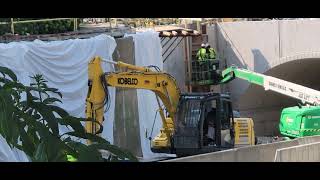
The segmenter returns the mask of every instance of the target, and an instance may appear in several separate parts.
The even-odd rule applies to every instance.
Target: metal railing
[[[77,25],[78,18],[58,18],[44,19],[30,20],[18,21],[14,21],[13,17],[12,19],[11,17],[10,22],[0,22],[0,26],[2,24],[10,24],[11,26],[11,32],[13,35],[15,31],[14,29],[14,25],[17,24],[27,23],[42,22],[54,21],[65,20],[73,20],[74,24],[74,30],[75,32],[78,28],[78,23]]]

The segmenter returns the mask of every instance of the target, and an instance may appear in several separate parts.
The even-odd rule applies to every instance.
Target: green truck
[[[301,100],[303,105],[292,107],[284,108],[281,114],[279,126],[280,133],[284,136],[291,138],[294,138],[306,136],[320,135],[320,92],[316,90],[296,84],[283,80],[273,77],[243,69],[232,66],[219,73],[219,83],[222,84],[227,83],[231,81],[236,78],[242,79],[247,81],[250,83],[258,85],[263,87],[266,91],[270,90],[296,99]]]

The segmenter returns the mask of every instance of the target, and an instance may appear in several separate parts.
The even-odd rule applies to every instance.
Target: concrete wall
[[[320,162],[320,144],[319,142],[315,142],[317,143],[314,143],[302,145],[291,147],[279,149],[276,151],[275,162]]]
[[[116,88],[116,99],[115,112],[114,135],[114,144],[126,149],[130,150],[134,155],[141,157],[142,155],[140,136],[139,120],[138,107],[137,94],[136,90],[132,89]],[[184,38],[181,42],[179,37],[175,42],[173,39],[166,38],[162,43],[166,43],[166,41],[170,40],[163,48],[163,57],[168,56],[164,64],[164,70],[169,73],[175,77],[180,88],[182,92],[185,91],[185,66],[181,65],[185,63],[185,44]],[[113,55],[113,59],[120,59],[125,62],[131,64],[135,64],[134,43],[132,37],[122,38],[116,39],[117,46]]]
[[[129,150],[137,156],[141,157],[142,155],[140,136],[139,119],[138,108],[137,93],[135,89],[130,89],[116,88],[115,110],[114,135],[114,144],[121,147]],[[114,53],[114,59],[120,59],[126,63],[135,64],[134,43],[132,37],[116,39],[117,46]]]
[[[132,89],[116,88],[115,122],[114,125],[114,144],[126,149],[130,150],[134,155],[141,157],[142,155],[140,136],[139,120],[138,107],[137,94],[136,90]],[[163,56],[164,58],[168,56],[164,64],[164,70],[176,78],[178,85],[182,92],[186,91],[185,86],[185,67],[184,65],[186,57],[185,56],[185,43],[184,39],[179,38],[175,41],[172,39],[167,38],[162,41],[163,46]],[[115,59],[120,59],[125,62],[131,64],[135,64],[134,43],[132,37],[122,38],[116,39],[117,46],[113,55]],[[166,46],[164,44],[167,42]],[[171,40],[168,42],[166,41]]]
[[[225,61],[227,66],[229,66],[233,64],[243,68],[247,68],[254,71],[262,73],[266,71],[270,68],[269,61],[279,59],[279,44],[277,22],[273,21],[267,21],[265,22],[235,22],[219,23],[217,30],[217,42],[218,40],[217,50],[219,54]],[[234,101],[236,102],[236,107],[239,98],[248,88],[249,84],[239,80],[235,80],[230,83],[230,87]],[[212,34],[208,34],[209,36]]]
[[[274,160],[276,150],[279,148],[284,148],[286,147],[298,145],[298,141],[290,141],[286,142],[279,142],[272,144],[268,144],[260,145],[249,147],[245,147],[219,152],[217,152],[205,154],[178,159],[173,160],[171,161],[180,162],[270,162]]]
[[[217,26],[215,25],[208,25],[206,31],[207,34],[210,34],[210,36],[208,36],[208,43],[212,48],[217,49],[217,39],[216,32]]]
[[[320,45],[319,47],[320,41],[319,31],[320,29],[320,21],[318,20],[305,20],[303,21],[283,21],[279,24],[280,34],[281,32],[280,40],[281,42],[280,57],[291,56],[300,53],[310,52],[314,51],[319,52],[320,50]]]
[[[182,93],[186,91],[185,81],[186,83],[186,75],[185,77],[187,64],[186,63],[186,51],[185,46],[186,48],[185,38],[179,37],[176,40],[175,36],[174,38],[167,38],[163,39],[161,43],[163,48],[162,50],[164,63],[164,71],[168,73],[174,77]]]
[[[233,64],[250,70],[280,78],[316,89],[320,89],[320,84],[317,80],[317,68],[319,67],[320,51],[320,37],[318,34],[320,30],[320,20],[300,20],[298,21],[263,21],[227,22],[218,24],[215,31],[213,26],[208,32],[208,37],[209,41],[215,39],[218,53],[225,65],[229,66]],[[242,80],[237,79],[221,87],[224,92],[231,92],[232,97],[235,109],[239,109],[242,115],[254,118],[257,135],[279,135],[278,126],[281,108],[295,105],[296,101],[290,98],[270,92],[266,92],[260,87],[248,83]]]
[[[320,141],[320,136],[314,136],[312,137],[299,138],[294,140],[288,141],[278,142],[270,144],[267,144],[252,146],[238,148],[225,151],[216,152],[187,157],[170,160],[164,162],[272,162],[274,161],[277,150],[280,149],[311,143],[317,142],[318,144]]]

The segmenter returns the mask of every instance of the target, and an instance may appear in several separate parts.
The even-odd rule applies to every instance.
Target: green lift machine
[[[249,83],[264,87],[265,91],[271,91],[300,100],[303,105],[296,106],[292,107],[284,108],[281,113],[279,128],[280,132],[283,136],[291,138],[295,138],[307,136],[320,135],[320,91],[319,91],[283,80],[277,78],[254,72],[244,69],[232,66],[219,73],[218,84],[224,84],[229,82],[236,78],[248,81]]]

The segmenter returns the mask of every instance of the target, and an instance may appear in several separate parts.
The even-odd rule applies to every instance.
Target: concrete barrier
[[[181,158],[176,158],[176,159],[161,161],[164,162],[234,162],[236,158],[235,148],[230,150],[228,150],[221,152],[209,153],[192,156],[185,157]],[[211,158],[208,158],[209,157]]]
[[[299,145],[307,144],[311,143],[320,142],[320,136],[309,136],[311,137],[298,138],[294,140],[297,140],[299,143]]]
[[[236,157],[237,157],[236,161],[241,162],[267,162],[272,161],[274,160],[274,156],[277,149],[287,147],[298,145],[298,142],[296,141],[287,141],[283,142],[278,142],[269,144],[265,144],[256,146],[246,147],[236,149]]]
[[[320,136],[313,136],[311,137],[307,137],[294,139],[294,140],[278,142],[274,143],[252,146],[237,148],[229,150],[204,154],[192,156],[180,158],[164,161],[162,162],[272,162],[275,160],[275,156],[278,149],[282,149],[290,147],[302,145],[311,143],[320,142]]]
[[[276,152],[275,158],[275,162],[320,162],[320,142],[315,142],[317,143],[313,143],[307,144],[291,147],[279,149]]]

